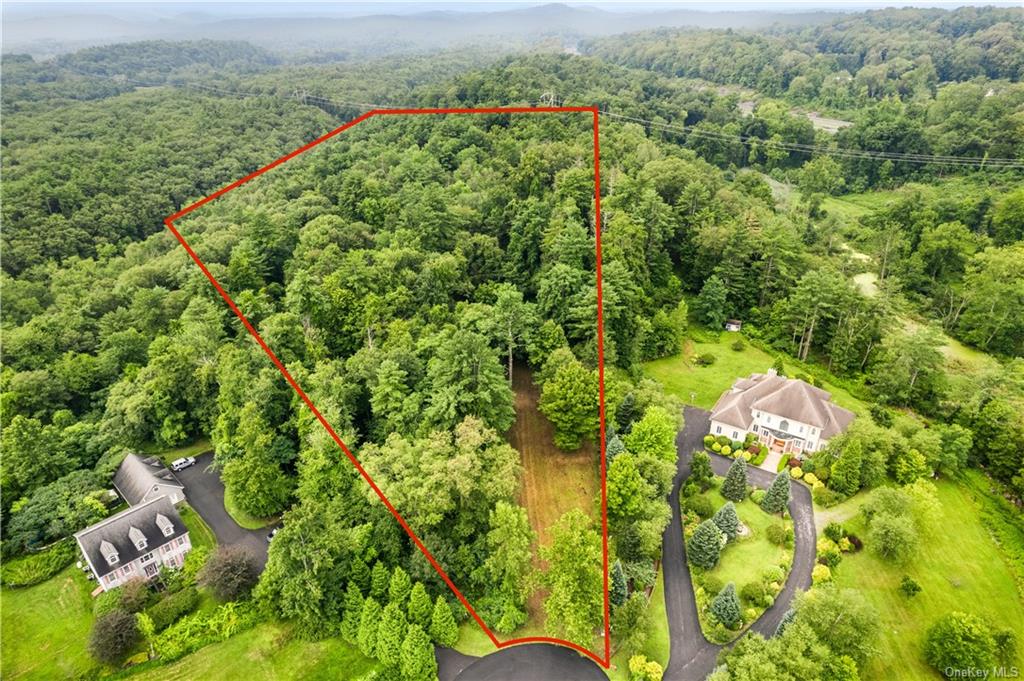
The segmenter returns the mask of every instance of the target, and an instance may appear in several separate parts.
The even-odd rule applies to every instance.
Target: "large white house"
[[[150,579],[158,574],[161,566],[179,568],[183,565],[185,555],[191,548],[189,533],[169,496],[161,495],[130,508],[87,528],[74,535],[83,556],[104,592],[135,578]]]
[[[747,378],[738,379],[729,391],[724,392],[711,411],[711,435],[725,435],[733,440],[743,440],[747,433],[753,433],[759,441],[775,451],[796,453],[813,452],[822,449],[830,438],[846,430],[855,417],[854,413],[832,403],[830,393],[798,379],[781,377],[773,368],[764,374],[754,374]]]

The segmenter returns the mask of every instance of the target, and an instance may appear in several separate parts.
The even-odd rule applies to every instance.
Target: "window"
[[[104,581],[108,584],[113,584],[116,580],[116,571],[114,572],[109,574],[104,577]]]
[[[811,429],[811,434],[814,435],[818,434],[817,433],[816,429],[814,428]]]
[[[732,434],[732,437],[735,441],[738,437],[738,432],[734,430]]]
[[[140,562],[141,563],[146,563],[151,561],[154,557],[154,553],[151,552],[141,557]]]
[[[147,577],[153,577],[158,573],[159,569],[156,564],[150,564],[145,566],[144,572]]]
[[[804,432],[804,427],[802,424],[799,428],[799,432],[802,433]]]
[[[767,423],[771,423],[771,417],[770,415],[766,417],[766,421]]]
[[[721,426],[717,426],[716,429],[716,433],[721,434],[722,430]]]
[[[128,564],[121,568],[121,573],[123,576],[127,576],[133,572],[133,566],[132,564]]]
[[[786,420],[782,420],[780,423],[780,429],[786,431],[790,430],[789,429],[789,422]]]
[[[184,538],[183,536],[177,538],[176,543],[177,546],[182,546],[184,543]]]

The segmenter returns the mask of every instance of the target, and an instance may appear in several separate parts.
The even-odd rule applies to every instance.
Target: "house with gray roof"
[[[734,440],[741,440],[749,433],[753,433],[760,442],[770,447],[773,451],[799,454],[818,451],[826,445],[829,439],[845,431],[855,417],[855,413],[833,404],[829,392],[813,386],[802,380],[780,376],[773,368],[764,374],[754,374],[747,378],[738,379],[729,390],[722,395],[713,408],[710,417],[712,435],[724,435]]]
[[[163,495],[168,496],[175,505],[185,500],[184,487],[169,469],[167,469],[157,457],[143,458],[133,453],[127,455],[115,474],[113,483],[116,489],[129,505],[134,506]]]
[[[170,497],[165,494],[161,494],[106,519],[79,532],[74,535],[82,555],[104,591],[117,587],[134,578],[150,579],[158,574],[161,567],[180,568],[191,545],[188,531]]]

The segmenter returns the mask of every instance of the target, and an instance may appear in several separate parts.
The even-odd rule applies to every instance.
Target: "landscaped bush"
[[[721,454],[727,456],[731,455],[732,451],[732,447],[728,445],[724,445],[726,446],[721,447]]]
[[[790,469],[790,474],[793,479],[800,479],[803,475],[803,470],[799,467],[794,467]]]
[[[760,605],[763,601],[766,595],[767,595],[765,585],[759,581],[746,583],[740,590],[740,597],[752,604]]]
[[[842,560],[842,556],[838,546],[829,539],[824,538],[818,542],[817,560],[820,564],[825,565],[833,569],[837,567]]]
[[[826,525],[823,532],[825,536],[834,542],[838,542],[846,536],[845,529],[840,523],[835,522],[831,522]]]
[[[745,349],[745,345],[742,339],[736,339],[730,346],[732,350],[739,352],[743,351]]]
[[[708,497],[698,495],[687,499],[685,505],[688,510],[698,515],[701,519],[705,519],[711,517],[715,511],[713,503]]]
[[[783,568],[776,566],[771,566],[765,570],[762,575],[762,581],[766,583],[781,582],[785,579],[785,571]]]
[[[752,500],[755,504],[760,505],[764,498],[766,494],[766,490],[761,489],[757,489],[752,492],[751,497]]]
[[[859,552],[863,547],[863,543],[861,539],[855,535],[851,534],[847,538],[851,545],[854,552]]]
[[[723,446],[727,445],[731,443],[731,439],[723,435],[719,435],[716,437],[716,441],[719,445]]]
[[[842,537],[837,544],[840,551],[844,553],[849,552],[853,549],[853,545],[847,537]]]
[[[5,561],[0,569],[0,580],[4,584],[11,587],[22,587],[34,585],[43,582],[55,575],[74,562],[76,554],[76,545],[73,539],[69,538],[54,545],[44,551]]]
[[[828,566],[821,564],[816,564],[812,572],[812,584],[818,584],[831,581],[832,577],[831,570]]]
[[[687,498],[691,497],[695,495],[699,492],[699,487],[695,483],[688,483],[683,486],[680,491],[681,498]]]
[[[804,482],[812,486],[812,487],[823,484],[817,477],[814,473],[806,472],[803,477]]]
[[[941,673],[951,670],[971,669],[986,670],[992,667],[996,659],[995,642],[989,624],[984,620],[972,614],[953,612],[941,618],[930,627],[926,635],[925,648],[925,655],[928,662]]]
[[[134,648],[139,638],[139,633],[134,615],[121,609],[116,609],[95,620],[90,636],[89,650],[93,657],[103,663],[113,666],[119,665]]]
[[[911,598],[917,595],[921,590],[921,586],[914,580],[910,577],[905,575],[902,579],[899,588],[901,593],[908,598]]]
[[[199,603],[199,595],[195,587],[188,587],[178,592],[167,596],[156,604],[147,609],[146,613],[150,616],[156,632],[162,631],[185,615],[195,610]]]
[[[706,573],[698,580],[707,594],[716,594],[721,591],[724,585],[720,578],[714,575]]]
[[[738,451],[744,448],[744,444],[738,440],[734,440],[729,444],[733,451]]]
[[[710,353],[703,353],[695,358],[695,363],[699,366],[709,366],[715,363],[716,359],[716,356]]]
[[[729,629],[735,629],[742,625],[742,619],[740,611],[740,604],[736,594],[734,585],[730,582],[718,593],[711,603],[710,610],[717,620]]]
[[[779,546],[787,547],[792,545],[793,539],[793,529],[778,523],[767,526],[766,537],[772,543]]]
[[[153,593],[150,589],[146,581],[140,578],[133,578],[120,587],[120,607],[130,613],[142,612],[152,601]]]
[[[790,457],[787,461],[786,465],[790,468],[795,468],[800,467],[801,463],[801,459],[794,457]]]
[[[704,436],[703,441],[705,447],[710,447],[715,441],[715,437],[709,434]]]
[[[93,603],[93,614],[95,618],[101,617],[121,607],[121,588],[115,588],[99,594]]]
[[[717,442],[716,442],[711,445],[711,449],[716,452],[721,452],[722,448],[722,445]]]
[[[201,612],[186,616],[157,636],[153,642],[156,653],[165,662],[173,661],[208,644],[224,640],[253,626],[259,621],[258,611],[251,602],[238,603],[227,602],[208,614]]]
[[[846,499],[845,495],[830,489],[822,485],[815,487],[812,491],[813,501],[820,506],[827,508],[837,505]]]

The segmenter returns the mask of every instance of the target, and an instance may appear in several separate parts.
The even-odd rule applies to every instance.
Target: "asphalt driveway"
[[[248,530],[239,526],[226,511],[224,505],[224,486],[217,471],[210,468],[213,461],[213,451],[196,456],[197,464],[175,473],[176,477],[185,487],[185,492],[188,502],[211,528],[221,546],[245,546],[255,555],[261,570],[266,565],[269,542],[265,539],[271,528],[256,530]]]
[[[449,681],[452,677],[458,681],[607,681],[607,677],[600,667],[591,660],[564,646],[541,643],[532,643],[505,648],[481,658],[474,659],[459,655],[472,661],[453,677],[438,674],[441,681]],[[438,656],[445,654],[443,649],[439,649]]]

